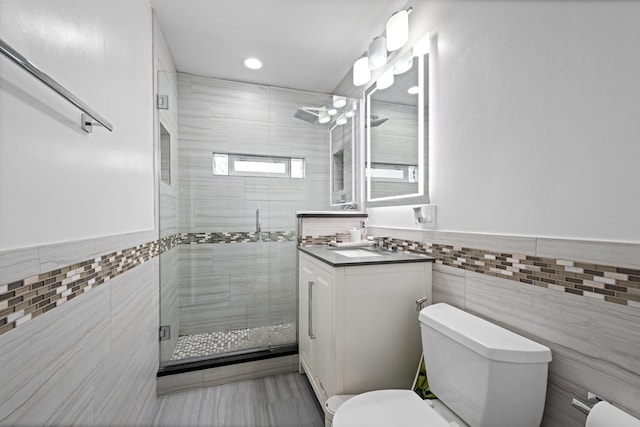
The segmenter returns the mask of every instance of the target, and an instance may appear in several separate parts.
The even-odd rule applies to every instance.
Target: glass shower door
[[[162,303],[162,321],[173,318],[172,335],[177,337],[175,348],[168,357],[164,351],[161,361],[170,363],[264,351],[296,351],[297,331],[296,210],[324,210],[328,205],[327,184],[328,156],[327,129],[298,120],[293,116],[296,106],[324,102],[322,95],[178,74],[179,131],[178,152],[179,201],[176,255],[161,266],[167,280],[162,279],[163,287],[168,282],[167,301],[177,297],[177,304]],[[164,311],[175,310],[176,316]]]

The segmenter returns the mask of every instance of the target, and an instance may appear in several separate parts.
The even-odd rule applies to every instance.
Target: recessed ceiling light
[[[256,58],[247,58],[244,62],[244,64],[247,68],[256,70],[262,68],[262,62]]]

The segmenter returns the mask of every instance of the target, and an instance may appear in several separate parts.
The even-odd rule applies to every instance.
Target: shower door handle
[[[313,290],[314,282],[309,280],[308,285],[308,335],[311,340],[315,339],[315,335],[313,332]]]

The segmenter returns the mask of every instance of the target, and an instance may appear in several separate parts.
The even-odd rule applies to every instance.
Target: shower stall
[[[233,82],[178,73],[166,78],[169,87],[173,77],[177,93],[177,113],[174,125],[169,112],[160,111],[160,229],[161,337],[160,353],[161,369],[195,362],[249,359],[257,353],[297,352],[296,223],[295,212],[299,210],[322,210],[328,208],[328,130],[325,126],[309,124],[293,116],[298,106],[322,104],[328,95]]]

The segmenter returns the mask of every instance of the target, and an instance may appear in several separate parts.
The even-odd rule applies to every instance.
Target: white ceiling
[[[407,0],[150,0],[165,35],[178,71],[199,75],[252,83],[327,93],[331,93],[349,71],[353,63],[366,49],[372,38],[383,33],[386,21],[394,12],[403,8]],[[261,70],[250,70],[244,67],[243,60],[251,56],[259,58],[264,64]]]

